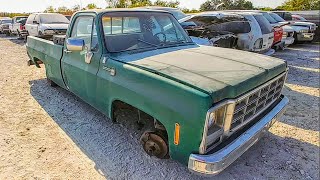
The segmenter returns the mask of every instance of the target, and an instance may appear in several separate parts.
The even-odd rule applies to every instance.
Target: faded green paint
[[[223,99],[236,97],[252,89],[285,71],[286,67],[285,63],[277,59],[240,51],[208,47],[199,47],[195,45],[186,46],[179,48],[169,48],[130,55],[125,53],[115,54],[108,53],[103,42],[99,19],[105,11],[93,12],[78,12],[74,17],[73,21],[79,16],[86,15],[96,16],[95,24],[98,28],[99,49],[94,55],[90,64],[85,64],[83,52],[63,54],[64,46],[55,45],[49,41],[33,37],[28,37],[27,46],[28,53],[32,60],[41,60],[45,63],[47,77],[62,87],[69,90],[106,115],[112,118],[112,104],[116,99],[125,102],[143,111],[157,119],[166,127],[169,139],[169,149],[171,158],[187,165],[189,155],[199,150],[207,110],[215,103]],[[179,123],[181,127],[180,145],[173,144],[174,123]],[[113,68],[117,71],[114,77],[105,68]],[[69,28],[67,35],[71,32]]]

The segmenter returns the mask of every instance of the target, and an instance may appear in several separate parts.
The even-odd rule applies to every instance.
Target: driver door
[[[96,17],[92,15],[82,15],[74,18],[75,20],[71,31],[68,38],[80,39],[84,40],[85,46],[84,50],[80,51],[68,51],[65,46],[64,55],[62,61],[62,71],[64,80],[66,85],[69,90],[91,105],[95,104],[96,98],[97,79],[96,75],[98,71],[100,58],[101,58],[101,49],[99,52],[99,47],[96,28],[94,18]]]

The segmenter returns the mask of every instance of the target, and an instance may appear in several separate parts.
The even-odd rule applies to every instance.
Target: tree
[[[158,1],[155,1],[153,5],[156,6],[168,7],[177,8],[179,6],[180,2],[178,0],[172,1],[156,0]]]
[[[242,10],[249,9],[253,9],[253,5],[250,1],[244,0],[207,0],[207,1],[202,4],[201,3],[200,10],[203,11],[221,10],[233,10],[237,9]]]
[[[151,6],[152,4],[153,3],[149,0],[131,0],[131,4],[130,7],[136,7]]]
[[[51,13],[55,12],[55,8],[54,10],[53,6],[49,6],[49,8],[48,6],[44,12],[47,13]]]
[[[87,9],[97,9],[97,5],[93,3],[91,3],[87,5],[86,8]]]
[[[63,13],[62,14],[68,11],[68,8],[64,6],[60,7],[58,7],[56,11],[59,13]]]
[[[310,10],[320,10],[320,0],[286,0],[282,5],[277,7],[276,9],[278,9],[290,11]]]

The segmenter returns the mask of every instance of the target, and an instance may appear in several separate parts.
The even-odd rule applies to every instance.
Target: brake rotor
[[[161,159],[165,158],[168,153],[168,147],[166,141],[160,136],[152,132],[146,132],[142,135],[141,140],[141,142],[146,153],[151,156],[156,156],[156,157]]]

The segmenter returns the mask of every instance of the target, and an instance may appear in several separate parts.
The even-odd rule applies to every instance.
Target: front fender
[[[116,75],[112,76],[101,67],[98,73],[98,92],[103,92],[103,94],[98,98],[101,99],[99,107],[106,107],[107,114],[112,118],[112,104],[115,100],[119,100],[131,105],[143,111],[160,121],[165,127],[167,131],[169,140],[169,149],[171,158],[177,160],[182,163],[187,164],[189,155],[193,152],[198,152],[202,136],[203,128],[205,120],[205,116],[207,111],[211,105],[211,98],[209,95],[172,80],[165,78],[161,76],[124,63],[112,60],[109,60],[105,66],[116,69]],[[180,143],[175,146],[173,142],[175,123],[180,123]],[[107,102],[103,101],[107,98]]]

